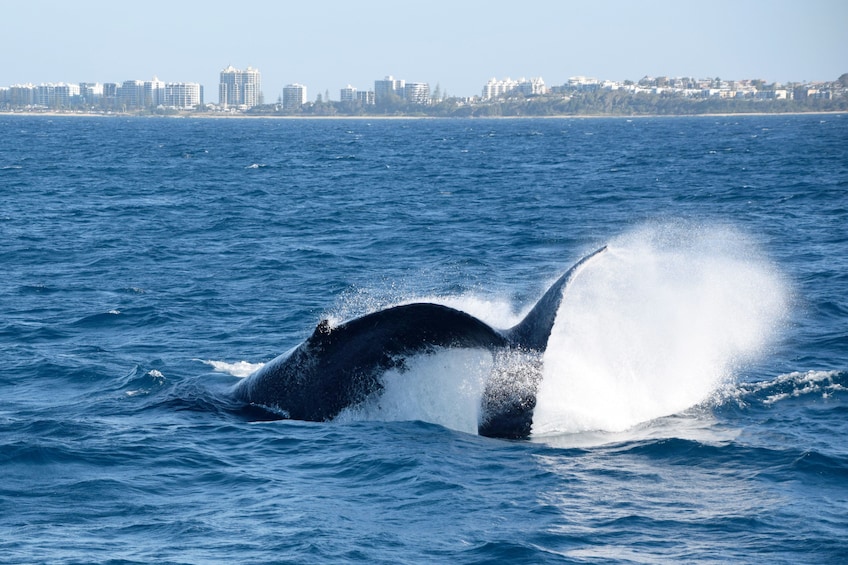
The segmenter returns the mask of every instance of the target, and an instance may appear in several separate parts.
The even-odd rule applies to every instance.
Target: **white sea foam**
[[[200,360],[205,364],[211,366],[216,372],[220,372],[242,378],[248,376],[263,366],[264,366],[264,363],[253,363],[245,361],[240,361],[233,363],[223,361],[207,360]]]
[[[164,375],[158,370],[154,369],[147,372],[147,376],[148,376],[158,381],[164,381],[165,379]]]
[[[758,253],[753,242],[733,229],[667,225],[645,227],[611,241],[608,252],[591,263],[569,286],[550,339],[534,420],[534,434],[542,435],[592,430],[621,431],[640,423],[679,412],[706,400],[721,384],[732,378],[741,364],[761,354],[787,314],[788,289],[772,265]]]
[[[751,396],[761,396],[761,401],[767,405],[776,403],[780,401],[810,395],[820,395],[823,399],[838,393],[843,392],[847,389],[841,382],[841,378],[844,373],[836,370],[822,371],[811,370],[806,372],[793,372],[781,375],[771,380],[758,382],[749,382],[725,388],[717,400],[734,399],[741,403],[749,402]]]

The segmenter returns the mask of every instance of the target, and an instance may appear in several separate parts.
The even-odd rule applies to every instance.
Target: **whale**
[[[236,399],[253,409],[257,408],[276,418],[321,422],[334,420],[345,408],[355,407],[383,390],[382,376],[389,370],[405,371],[411,357],[436,352],[441,349],[470,348],[488,350],[496,359],[515,351],[538,361],[547,348],[549,338],[567,286],[588,262],[606,251],[605,246],[579,260],[553,283],[519,323],[508,329],[496,329],[466,312],[436,303],[420,302],[396,305],[335,325],[325,319],[320,321],[310,336],[298,346],[270,361],[234,386],[232,392]],[[540,371],[529,378],[493,370],[483,389],[477,434],[488,437],[510,439],[525,439],[530,436]]]

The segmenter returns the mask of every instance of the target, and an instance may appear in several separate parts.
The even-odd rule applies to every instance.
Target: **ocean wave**
[[[821,398],[825,399],[848,391],[848,372],[836,370],[825,371],[819,370],[811,370],[804,372],[793,372],[780,375],[774,379],[761,381],[741,383],[724,387],[718,394],[716,399],[719,403],[729,401],[745,405],[755,404],[767,406],[791,399],[804,398]]]

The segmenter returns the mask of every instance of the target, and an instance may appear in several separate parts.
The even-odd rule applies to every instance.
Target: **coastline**
[[[283,120],[454,120],[538,120],[561,119],[636,119],[698,117],[772,116],[825,115],[839,115],[848,114],[848,110],[820,110],[814,111],[770,112],[734,112],[675,114],[635,114],[631,115],[617,114],[578,114],[495,116],[460,116],[392,115],[339,115],[327,116],[305,115],[282,115],[264,114],[250,115],[241,113],[235,114],[196,112],[184,112],[168,115],[125,113],[41,111],[36,112],[16,111],[0,111],[0,117],[11,116],[58,118],[69,117],[151,119],[203,119],[218,120],[241,119],[253,120],[260,119]]]

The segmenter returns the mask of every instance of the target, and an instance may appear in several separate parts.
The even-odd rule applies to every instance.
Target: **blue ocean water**
[[[150,119],[0,116],[0,525],[0,563],[371,563],[844,562],[848,544],[848,115],[616,119],[402,120]],[[307,337],[321,318],[339,321],[406,300],[429,300],[456,306],[500,328],[518,321],[551,282],[583,255],[607,243],[610,250],[586,269],[566,292],[547,354],[531,440],[494,440],[475,435],[478,386],[492,366],[480,352],[447,351],[419,359],[408,373],[388,375],[385,395],[333,422],[257,421],[241,414],[229,391],[238,380]]]

